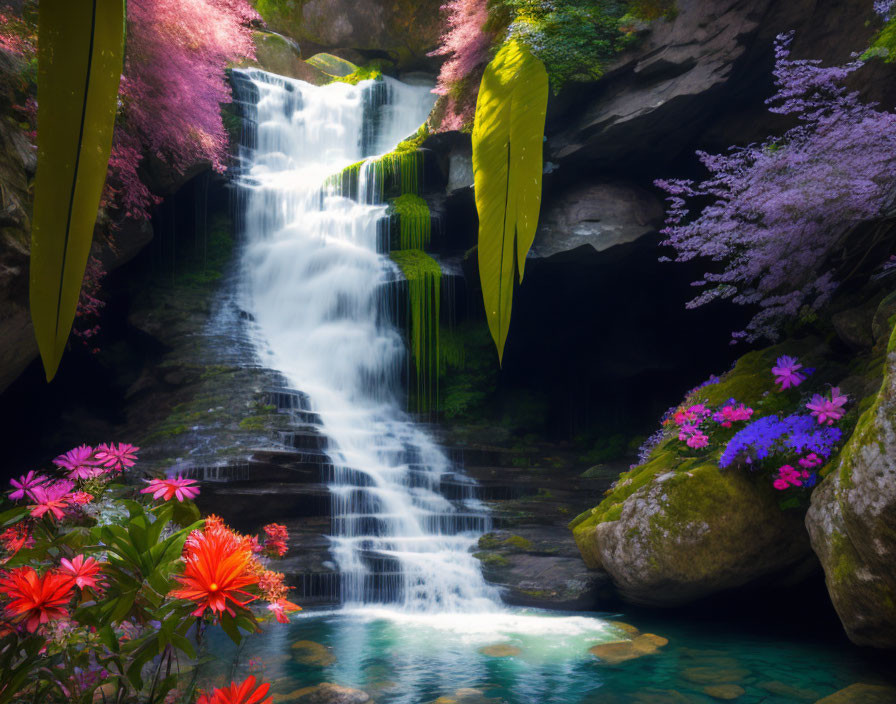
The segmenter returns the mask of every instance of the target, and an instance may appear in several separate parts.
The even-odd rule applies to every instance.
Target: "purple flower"
[[[46,476],[37,474],[33,471],[29,471],[26,475],[22,475],[18,480],[12,478],[11,483],[17,489],[10,494],[10,499],[16,501],[26,497],[34,501],[33,490],[37,487],[43,487],[48,480]]]
[[[772,368],[772,372],[775,377],[775,383],[780,385],[782,391],[792,387],[796,387],[805,380],[805,376],[799,372],[802,367],[796,358],[784,355],[778,358],[775,367]]]
[[[844,415],[843,406],[847,403],[848,399],[846,395],[840,394],[838,386],[831,389],[831,398],[826,398],[816,393],[810,402],[805,405],[811,410],[811,415],[817,418],[819,424],[824,424],[831,425],[838,420]]]
[[[94,451],[92,447],[85,445],[81,445],[55,458],[53,461],[57,466],[68,471],[68,476],[73,479],[88,479],[102,474],[104,470],[98,467],[98,463],[94,455]]]

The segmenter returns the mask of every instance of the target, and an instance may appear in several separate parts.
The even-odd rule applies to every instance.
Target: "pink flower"
[[[831,397],[827,398],[815,393],[812,399],[806,406],[811,411],[811,415],[817,418],[819,424],[826,424],[831,425],[844,416],[843,406],[848,402],[847,396],[841,394],[838,387],[831,388]]]
[[[802,467],[806,469],[812,468],[823,464],[824,460],[817,455],[814,451],[805,457],[798,460],[798,464]]]
[[[779,384],[782,391],[792,387],[796,387],[805,380],[805,376],[797,371],[803,367],[796,358],[784,355],[777,359],[777,366],[772,368],[772,372],[775,377],[775,383]]]
[[[96,590],[105,586],[104,582],[98,581],[98,576],[102,570],[102,565],[93,558],[82,555],[77,555],[70,561],[64,557],[60,562],[61,566],[60,572],[74,578],[75,583],[80,589],[91,588]]]
[[[69,493],[73,485],[68,481],[60,481],[50,485],[35,487],[32,491],[32,499],[35,503],[29,507],[33,517],[40,518],[47,513],[51,513],[55,519],[62,519],[64,515],[64,509],[68,506],[70,499]]]
[[[71,493],[71,500],[73,504],[79,505],[83,505],[91,502],[95,497],[87,492],[79,491]]]
[[[68,476],[73,479],[89,479],[102,474],[104,470],[98,467],[98,463],[96,459],[93,455],[94,451],[92,447],[85,445],[81,445],[57,457],[53,460],[54,464],[63,469],[68,470]]]
[[[723,427],[730,428],[733,422],[749,420],[753,413],[753,409],[747,407],[743,404],[736,406],[729,404],[724,407],[721,411],[714,414],[714,420],[720,423]]]
[[[790,465],[784,465],[778,470],[779,475],[773,483],[774,487],[779,490],[783,490],[791,486],[802,486],[804,480],[809,478],[810,474],[806,469],[798,470]]]
[[[141,448],[125,443],[119,443],[117,447],[114,443],[109,444],[103,444],[97,447],[96,458],[104,467],[111,468],[122,471],[135,465],[136,460],[136,453]]]
[[[33,493],[34,488],[44,485],[49,479],[45,476],[36,474],[34,471],[29,471],[26,475],[22,475],[18,480],[12,478],[11,483],[17,489],[10,494],[10,499],[15,501],[26,497],[33,499]]]
[[[154,479],[146,482],[150,485],[140,491],[143,493],[152,493],[154,499],[162,498],[164,501],[168,501],[175,497],[180,503],[187,499],[192,499],[199,495],[199,489],[195,485],[197,481],[180,477],[164,479]]]
[[[708,443],[708,437],[703,432],[696,428],[693,433],[687,438],[686,443],[688,447],[695,449],[704,448]]]

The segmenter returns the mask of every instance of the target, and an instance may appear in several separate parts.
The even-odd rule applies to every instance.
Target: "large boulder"
[[[811,551],[798,513],[782,511],[771,487],[756,481],[756,477],[740,471],[723,471],[711,464],[678,471],[664,471],[662,457],[642,470],[651,476],[628,478],[645,484],[620,504],[586,519],[574,529],[574,537],[589,567],[608,571],[621,597],[631,603],[663,607],[681,605],[730,589],[780,576],[786,570],[794,570],[794,574],[806,574],[800,567],[808,566]]]
[[[853,434],[841,454],[839,465],[814,493],[806,521],[812,545],[823,566],[831,599],[850,639],[857,644],[888,648],[896,648],[896,487],[896,344],[895,331],[887,349],[885,378],[874,401],[863,413]]]
[[[375,0],[267,0],[255,3],[269,28],[298,40],[307,56],[321,50],[350,49],[382,54],[384,52],[402,68],[431,68],[435,63],[425,55],[436,47],[440,33],[440,12],[441,0],[401,0],[397,1]]]
[[[661,607],[680,605],[741,587],[795,586],[818,568],[803,526],[804,511],[797,507],[782,506],[782,494],[773,488],[767,475],[735,467],[721,469],[717,464],[723,443],[703,454],[691,450],[673,433],[668,433],[645,462],[624,473],[599,505],[577,517],[570,525],[579,549],[588,567],[608,572],[621,598],[632,603]],[[732,370],[715,383],[700,386],[689,394],[683,405],[698,403],[717,408],[733,397],[755,409],[757,416],[792,412],[793,398],[774,392],[774,378],[770,371],[778,355],[788,352],[809,360],[820,369],[808,386],[827,378],[839,378],[840,368],[823,361],[824,344],[816,337],[743,355]]]

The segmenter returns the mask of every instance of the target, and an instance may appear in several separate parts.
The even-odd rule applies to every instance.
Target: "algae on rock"
[[[407,301],[408,333],[410,352],[414,360],[416,408],[417,412],[426,412],[438,406],[439,348],[441,270],[437,262],[424,252],[418,249],[394,250],[390,255],[401,270],[407,282]]]

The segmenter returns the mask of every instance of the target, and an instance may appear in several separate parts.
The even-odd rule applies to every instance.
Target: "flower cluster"
[[[257,555],[258,538],[241,535],[229,528],[219,517],[212,515],[206,520],[204,529],[191,532],[184,545],[184,573],[175,577],[182,587],[169,592],[171,597],[192,601],[195,606],[193,616],[202,617],[208,609],[213,618],[228,613],[231,617],[257,598],[256,590],[272,605],[268,607],[278,621],[289,622],[284,614],[301,608],[285,599],[287,588],[283,582],[284,575],[269,570]],[[283,551],[276,554],[281,557],[286,551],[285,541],[288,537],[285,527],[274,523],[263,528],[269,536],[273,533],[283,544]]]
[[[783,418],[777,415],[773,415],[758,419],[738,432],[728,443],[720,458],[719,465],[724,468],[740,461],[750,464],[764,460],[773,455],[788,453],[813,453],[817,456],[828,458],[836,445],[841,440],[842,434],[839,428],[826,426],[820,427],[812,416],[804,414],[794,414]]]
[[[272,524],[264,527],[264,541],[234,532],[215,515],[202,522],[192,499],[198,492],[195,481],[179,477],[149,480],[142,492],[115,479],[135,466],[138,448],[125,443],[94,446],[82,445],[55,457],[56,474],[31,471],[13,480],[0,508],[0,634],[4,644],[4,664],[28,675],[16,685],[13,701],[30,701],[51,690],[63,691],[73,701],[97,701],[99,687],[110,679],[119,682],[119,698],[128,701],[174,701],[189,694],[191,686],[171,678],[144,684],[132,675],[145,665],[144,652],[156,654],[158,671],[170,671],[179,650],[194,659],[206,624],[221,621],[225,632],[238,642],[244,633],[258,632],[260,618],[286,623],[300,607],[288,600],[284,575],[269,568],[270,559],[286,554],[289,533],[284,525]],[[256,689],[253,681],[202,695],[209,704],[270,704],[266,685]],[[267,601],[267,609],[250,609],[258,598]],[[154,501],[139,501],[141,494],[151,494]]]
[[[664,424],[673,424],[678,427],[678,439],[693,449],[700,449],[708,446],[710,441],[710,434],[717,428],[731,428],[733,424],[749,420],[753,414],[753,409],[731,399],[718,410],[713,410],[702,403],[689,405],[674,411]]]

